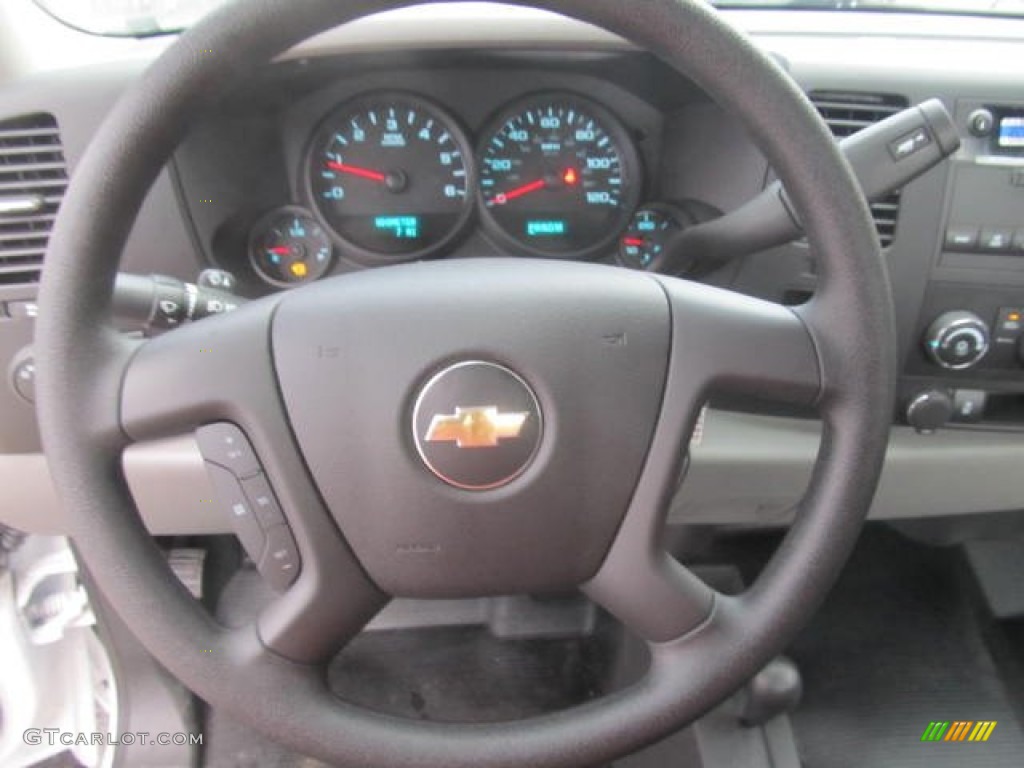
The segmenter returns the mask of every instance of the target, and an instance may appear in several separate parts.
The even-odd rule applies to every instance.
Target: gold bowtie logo
[[[457,407],[453,415],[438,414],[433,417],[427,431],[425,438],[426,442],[455,442],[458,448],[482,448],[498,446],[499,440],[515,438],[519,436],[528,417],[529,412],[501,413],[496,405],[464,408]]]

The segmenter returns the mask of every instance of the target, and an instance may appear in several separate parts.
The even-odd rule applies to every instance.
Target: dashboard
[[[504,255],[601,261],[642,270],[655,260],[671,236],[693,222],[710,219],[759,189],[767,167],[740,129],[723,121],[715,128],[722,151],[744,152],[749,160],[728,195],[714,194],[716,168],[675,137],[706,125],[721,115],[693,86],[643,54],[616,52],[551,57],[539,68],[535,51],[492,52],[419,55],[415,69],[374,62],[372,57],[346,61],[343,72],[331,60],[279,65],[272,82],[238,96],[200,124],[180,150],[173,165],[201,243],[212,262],[238,275],[244,290],[258,293],[305,283],[332,274],[412,260]]]
[[[124,271],[193,280],[206,267],[234,273],[239,295],[254,298],[307,282],[404,261],[505,256],[588,260],[628,269],[649,269],[672,234],[740,207],[774,180],[768,162],[740,124],[691,82],[646,53],[593,28],[537,11],[474,5],[409,10],[370,19],[311,40],[249,77],[247,85],[193,120],[186,138],[145,202],[122,261]],[[904,519],[1019,510],[1019,440],[1024,428],[1024,96],[1024,23],[999,20],[790,11],[729,13],[799,82],[839,138],[931,97],[943,100],[964,142],[954,157],[872,207],[895,297],[901,372],[890,454],[872,516]],[[0,392],[0,505],[4,521],[28,530],[60,530],[60,513],[41,458],[31,401],[31,343],[36,286],[48,224],[89,138],[114,101],[167,42],[96,41],[74,66],[39,64],[40,48],[25,50],[0,88],[0,156],[16,151],[26,130],[32,133],[37,176],[0,177],[0,200],[22,193],[26,180],[43,185],[43,204],[29,223],[0,217],[0,368],[8,377]],[[822,434],[812,414],[776,412],[749,401],[713,404],[694,442],[690,477],[672,506],[673,520],[690,523],[785,524],[807,481]],[[148,525],[162,534],[229,530],[198,503],[209,492],[194,441],[184,438],[130,449],[125,468]],[[814,294],[817,278],[813,251],[799,240],[733,261],[700,279],[774,301],[798,305]]]

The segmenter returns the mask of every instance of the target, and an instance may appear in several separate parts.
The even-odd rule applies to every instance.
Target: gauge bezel
[[[246,248],[249,266],[260,280],[275,288],[291,289],[314,282],[330,272],[337,257],[337,247],[333,242],[329,232],[324,226],[322,221],[305,207],[296,205],[286,205],[271,209],[256,219],[249,229]],[[300,281],[283,281],[270,276],[261,267],[256,256],[256,245],[257,233],[267,228],[275,218],[288,215],[305,217],[315,223],[325,236],[331,249],[331,254],[323,268],[319,272]]]
[[[452,112],[434,100],[410,91],[388,89],[365,91],[333,106],[317,122],[307,141],[301,157],[301,190],[314,216],[332,240],[339,258],[364,266],[375,266],[408,262],[433,257],[450,248],[466,235],[476,207],[473,191],[477,187],[476,158],[474,147],[461,123]],[[421,249],[404,253],[387,253],[367,248],[348,239],[334,227],[323,213],[313,187],[313,156],[323,150],[326,135],[334,131],[330,128],[340,118],[371,106],[401,103],[426,112],[449,133],[464,159],[466,194],[458,219],[443,238]]]
[[[605,236],[586,248],[557,252],[535,247],[518,235],[508,231],[493,215],[487,206],[480,181],[482,174],[477,175],[475,200],[479,210],[483,230],[499,244],[527,256],[564,260],[593,260],[610,255],[613,250],[617,253],[617,239],[630,221],[642,197],[645,180],[643,163],[630,131],[622,119],[607,107],[591,98],[569,90],[544,90],[526,94],[502,106],[486,121],[478,136],[476,159],[476,165],[482,169],[484,154],[492,139],[509,120],[532,109],[555,101],[560,105],[577,106],[598,121],[619,150],[622,164],[623,190],[618,217]]]
[[[657,271],[657,260],[652,261],[650,265],[641,267],[630,264],[622,254],[621,239],[629,229],[637,215],[645,211],[649,211],[666,216],[676,226],[676,236],[686,228],[688,220],[683,211],[675,204],[659,201],[638,204],[619,237],[619,243],[615,253],[615,260],[618,265],[630,270],[642,272]]]

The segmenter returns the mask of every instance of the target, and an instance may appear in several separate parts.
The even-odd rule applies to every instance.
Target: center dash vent
[[[33,114],[0,122],[0,284],[27,283],[38,280],[53,224],[68,182],[66,164],[55,117],[47,114]]]
[[[841,139],[905,109],[909,103],[906,97],[855,92],[815,91],[810,93],[809,97],[836,138]],[[897,191],[870,205],[882,247],[887,248],[892,244],[895,237],[900,206],[900,192]]]

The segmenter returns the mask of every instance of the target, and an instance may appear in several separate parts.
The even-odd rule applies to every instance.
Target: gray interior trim
[[[232,531],[227,514],[213,503],[214,495],[194,439],[190,436],[149,442],[131,446],[125,453],[123,460],[125,475],[145,525],[151,533],[161,535],[226,533]],[[28,532],[43,534],[69,534],[70,528],[53,486],[45,458],[41,453],[5,455],[0,460],[0,523]]]
[[[771,525],[791,522],[793,510],[808,484],[822,429],[818,421],[779,418],[714,410],[708,412],[701,443],[693,447],[691,469],[670,510],[671,523]],[[901,519],[964,514],[965,509],[981,512],[1017,510],[1022,505],[1019,481],[1020,461],[1020,436],[1005,433],[945,430],[922,436],[906,426],[893,428],[880,485],[869,516],[874,519]]]
[[[671,523],[773,525],[791,522],[792,510],[806,488],[817,452],[821,429],[820,422],[711,410],[708,414],[702,441],[692,448],[692,464],[686,481],[674,500],[669,519]],[[967,510],[979,512],[1012,511],[1022,507],[1018,478],[1020,437],[1012,434],[948,429],[932,435],[919,435],[910,428],[896,427],[892,432],[882,480],[869,517],[876,519],[904,519],[961,515]],[[137,444],[127,449],[123,461],[126,477],[147,528],[155,534],[205,534],[233,532],[226,512],[205,501],[214,498],[194,439],[186,436]],[[0,457],[0,522],[26,531],[49,534],[68,533],[68,527],[58,504],[42,454],[19,454]]]

